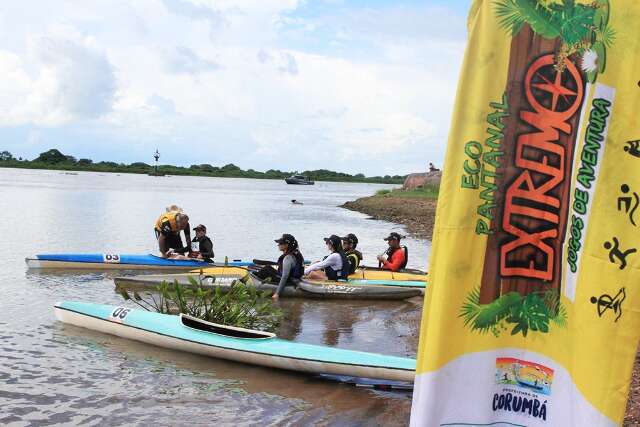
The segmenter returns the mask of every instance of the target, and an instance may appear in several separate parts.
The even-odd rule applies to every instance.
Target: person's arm
[[[312,264],[305,268],[304,275],[308,275],[310,272],[323,269],[327,267],[331,267],[335,269],[339,269],[338,265],[341,261],[341,256],[337,253],[332,253],[323,260]]]
[[[405,252],[402,248],[395,251],[392,256],[390,260],[385,261],[383,264],[383,268],[388,270],[395,271],[399,270],[401,266],[404,262],[405,256]]]
[[[295,265],[295,257],[291,255],[287,255],[283,260],[282,266],[281,277],[275,294],[279,296],[286,285],[289,278],[292,270]]]
[[[167,251],[166,236],[163,234],[159,234],[158,239],[159,249],[161,253],[161,256],[166,258],[168,250]]]
[[[191,231],[190,225],[188,222],[187,225],[184,231],[187,247],[185,249],[187,250],[184,252],[188,252],[191,253],[191,246],[190,248],[191,240],[190,230]]]

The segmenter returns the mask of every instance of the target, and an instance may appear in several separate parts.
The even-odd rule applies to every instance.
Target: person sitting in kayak
[[[349,263],[349,274],[353,274],[359,266],[363,258],[362,253],[356,249],[358,243],[358,239],[355,234],[350,233],[345,236],[341,238],[344,251],[346,256]]]
[[[405,268],[408,261],[408,247],[400,245],[400,240],[405,237],[396,232],[392,232],[385,239],[388,243],[389,246],[384,255],[379,255],[377,258],[379,262],[379,266],[386,270],[397,271]]]
[[[191,241],[189,221],[189,216],[180,211],[176,210],[172,210],[161,215],[155,223],[154,229],[162,257],[166,258],[170,257],[175,253],[184,253],[189,251],[189,248],[184,246],[180,234],[183,230],[187,242]]]
[[[200,224],[193,229],[196,234],[191,243],[191,249],[189,257],[203,260],[207,262],[213,262],[214,254],[213,248],[213,244],[211,240],[206,234],[206,225]]]
[[[305,268],[304,274],[306,278],[314,280],[346,280],[349,274],[349,263],[343,248],[340,237],[332,235],[324,239],[330,254],[321,261],[316,262]]]
[[[274,240],[278,244],[278,248],[282,253],[277,262],[277,270],[268,265],[253,274],[263,280],[270,278],[273,282],[278,281],[278,287],[276,291],[272,296],[272,299],[277,300],[282,292],[285,286],[290,285],[294,285],[293,279],[299,279],[303,276],[304,270],[304,258],[299,249],[299,245],[295,237],[290,234],[283,234],[281,238]]]

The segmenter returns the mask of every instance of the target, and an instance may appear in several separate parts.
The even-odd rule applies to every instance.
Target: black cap
[[[358,239],[355,234],[351,233],[350,233],[343,237],[341,237],[342,242],[343,241],[346,241],[352,243],[350,244],[357,245],[358,243]]]
[[[281,238],[275,240],[276,243],[281,244],[287,244],[291,245],[297,242],[294,236],[290,234],[283,234]]]
[[[206,226],[202,224],[200,224],[198,225],[192,229],[196,231],[198,230],[201,230],[205,232],[206,232]]]
[[[405,237],[406,236],[401,236],[399,233],[395,232],[391,232],[388,237],[387,237],[383,239],[387,241],[392,240],[396,240],[400,241],[401,239]]]
[[[341,247],[341,239],[339,236],[335,235],[332,235],[327,238],[324,238],[324,241],[327,242],[331,242],[332,246],[336,249]]]

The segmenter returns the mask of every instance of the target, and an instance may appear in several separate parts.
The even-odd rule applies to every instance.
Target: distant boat
[[[300,175],[292,175],[291,177],[284,179],[287,184],[308,185],[314,185],[314,181],[313,181],[306,176]]]

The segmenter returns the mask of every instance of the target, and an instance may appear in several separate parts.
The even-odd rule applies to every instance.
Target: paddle
[[[277,265],[277,262],[272,261],[268,260],[264,260],[255,259],[254,258],[252,262],[256,265],[260,265],[265,266],[270,265],[272,266]]]
[[[277,262],[268,260],[264,260],[254,259],[252,261],[254,265],[267,266],[267,265],[276,266],[277,264]],[[311,263],[310,261],[306,260],[305,259],[303,265],[310,265]]]

